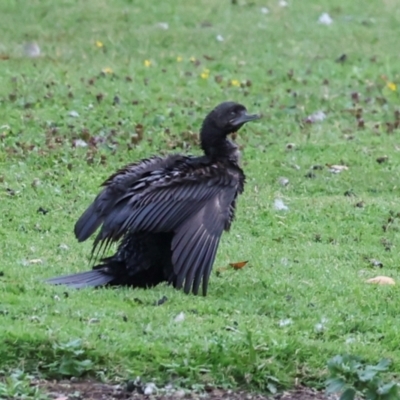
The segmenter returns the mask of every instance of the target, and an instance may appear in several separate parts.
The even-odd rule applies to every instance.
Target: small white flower
[[[217,41],[222,42],[224,41],[224,39],[222,35],[217,35],[216,38]]]
[[[287,318],[289,319],[284,319],[279,321],[279,326],[282,327],[288,326],[292,324],[293,322],[291,318]]]
[[[333,20],[328,13],[322,13],[318,20],[318,23],[325,25],[331,25],[333,22]]]
[[[326,317],[322,317],[320,322],[315,325],[314,328],[314,329],[316,332],[320,332],[324,331],[326,327],[326,322],[327,324],[328,320]]]
[[[262,7],[261,9],[261,13],[266,14],[270,13],[269,12],[269,9],[266,7]]]
[[[280,7],[286,7],[288,6],[288,2],[284,0],[279,0],[279,3],[278,3]]]

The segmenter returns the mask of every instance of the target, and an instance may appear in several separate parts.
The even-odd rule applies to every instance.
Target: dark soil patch
[[[98,383],[89,381],[81,382],[62,381],[56,382],[43,381],[38,384],[51,398],[59,400],[178,400],[176,399],[189,400],[205,399],[208,400],[334,400],[336,396],[328,396],[323,392],[304,387],[298,387],[288,391],[274,395],[269,396],[242,391],[223,390],[219,389],[213,389],[205,393],[187,393],[180,390],[176,390],[166,394],[158,394],[146,395],[135,392],[127,392],[123,386]]]

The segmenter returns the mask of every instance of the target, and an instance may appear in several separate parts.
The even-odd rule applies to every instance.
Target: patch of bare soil
[[[180,399],[185,400],[195,400],[199,399],[212,400],[334,400],[336,396],[328,396],[323,392],[304,387],[297,387],[289,391],[270,396],[242,391],[238,391],[215,389],[209,391],[205,393],[190,393],[180,390],[176,390],[166,394],[153,394],[147,395],[136,392],[128,392],[122,385],[111,385],[88,381],[83,382],[57,381],[51,382],[45,381],[38,384],[52,399],[59,400],[176,400]]]

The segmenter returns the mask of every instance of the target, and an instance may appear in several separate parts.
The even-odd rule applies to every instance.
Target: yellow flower
[[[151,65],[151,61],[149,60],[144,60],[144,66],[146,67],[150,67]]]
[[[100,48],[104,47],[104,44],[100,41],[96,41],[95,43],[96,47]]]
[[[388,81],[387,86],[391,91],[396,91],[397,87],[395,83],[391,82],[389,82]]]
[[[103,68],[102,72],[106,74],[113,74],[113,70],[111,68],[107,67],[105,68]]]
[[[232,86],[239,87],[240,85],[240,84],[239,80],[235,79],[232,79],[230,83],[231,83]]]
[[[191,58],[190,56],[190,60],[191,62],[195,62],[196,60],[196,58],[192,56]]]
[[[182,62],[183,58],[180,56],[179,55],[176,59],[177,62]]]
[[[210,70],[208,69],[204,69],[200,75],[202,79],[207,79],[209,78]]]

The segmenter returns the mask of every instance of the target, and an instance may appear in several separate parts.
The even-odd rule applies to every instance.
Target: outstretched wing
[[[175,286],[180,288],[184,285],[185,292],[198,292],[201,281],[203,281],[203,293],[206,293],[208,281],[222,232],[230,225],[231,205],[234,201],[240,188],[240,170],[224,168],[220,165],[194,167],[187,163],[182,163],[178,168],[155,170],[138,180],[134,180],[129,187],[124,187],[117,196],[106,196],[109,186],[99,195],[77,223],[77,237],[85,237],[101,225],[101,228],[95,240],[94,249],[98,243],[106,246],[129,232],[175,232],[172,244],[172,262],[174,266]]]
[[[74,231],[76,236],[79,241],[84,241],[90,237],[99,227],[102,223],[105,217],[112,211],[115,204],[119,201],[121,197],[127,194],[135,183],[153,171],[170,167],[180,160],[186,159],[180,155],[172,155],[165,158],[156,156],[130,164],[121,169],[107,179],[102,185],[105,187],[76,223]]]

